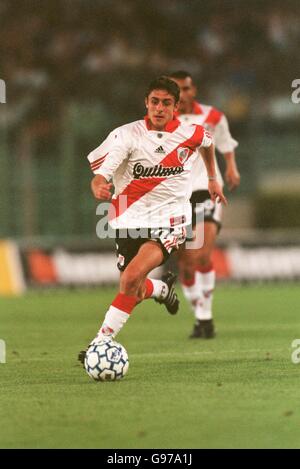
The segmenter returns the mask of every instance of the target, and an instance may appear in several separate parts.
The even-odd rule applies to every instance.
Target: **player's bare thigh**
[[[185,245],[179,247],[177,254],[176,252],[178,265],[180,282],[184,282],[192,280],[194,276],[194,272],[196,268],[196,264],[197,258],[195,254],[196,249],[187,249]]]
[[[143,288],[145,279],[149,273],[151,271],[162,263],[164,258],[162,248],[156,241],[148,241],[142,245],[136,255],[131,261],[121,275],[120,280],[120,292],[129,295],[143,296]]]
[[[203,246],[199,249],[195,251],[197,259],[197,264],[204,266],[210,263],[212,254],[215,244],[218,232],[218,227],[216,223],[212,221],[205,221],[204,224],[204,239]]]

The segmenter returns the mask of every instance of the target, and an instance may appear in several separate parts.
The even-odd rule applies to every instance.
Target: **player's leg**
[[[162,275],[161,280],[154,279],[149,277],[145,278],[144,291],[144,298],[154,298],[156,302],[164,305],[170,314],[176,314],[179,308],[179,301],[174,289],[174,286],[177,276],[169,271]],[[178,248],[185,242],[186,236],[186,228],[182,226],[177,226],[169,230],[163,229],[155,229],[151,230],[151,238],[155,238],[156,242],[161,246],[164,256],[164,263],[172,253],[177,252]]]
[[[148,273],[163,263],[165,259],[163,248],[158,242],[148,240],[141,245],[136,255],[130,261],[122,273],[120,280],[120,289],[108,310],[99,332],[94,340],[96,342],[108,336],[115,337],[120,331],[129,318],[131,313],[136,305],[144,299],[148,297],[160,298],[165,301],[166,307],[175,301],[179,302],[176,295],[167,284],[160,280],[155,280],[147,278]]]
[[[163,253],[161,247],[153,241],[147,241],[141,245],[133,240],[129,240],[122,245],[127,245],[127,249],[123,250],[125,263],[120,279],[120,285],[119,292],[112,302],[105,316],[104,320],[96,337],[93,342],[97,342],[106,337],[115,337],[120,331],[129,318],[132,311],[137,304],[143,300],[145,279],[148,273],[163,262]],[[132,247],[134,244],[138,250],[134,256],[129,256],[129,251],[132,255]]]
[[[180,253],[179,262],[180,279],[182,284],[183,293],[191,305],[195,315],[196,321],[191,337],[203,337],[210,338],[214,336],[214,329],[212,317],[212,307],[213,291],[215,284],[215,274],[211,260],[214,245],[220,225],[222,210],[221,205],[211,201],[208,191],[197,191],[193,193],[191,200],[193,215],[193,228],[197,233],[198,239],[203,239],[203,246],[198,249],[185,249]]]
[[[178,252],[177,260],[179,273],[179,277],[183,293],[193,310],[195,311],[196,302],[201,300],[200,295],[201,293],[197,287],[196,282],[196,271],[198,259],[197,251],[195,243],[204,242],[204,201],[210,197],[208,191],[197,190],[193,192],[190,200],[192,212],[192,228],[193,246],[185,244],[181,246]]]
[[[199,298],[199,292],[196,283],[196,273],[197,269],[198,257],[197,253],[195,249],[187,249],[185,244],[179,248],[177,256],[177,262],[178,266],[179,278],[183,292],[185,297],[194,309],[196,303]]]
[[[145,296],[151,296],[147,292],[148,289],[146,283],[147,274],[164,262],[164,256],[162,248],[156,241],[149,240],[141,245],[138,252],[128,265],[122,274],[120,282],[120,292],[130,296],[135,295],[137,298],[138,302],[142,301]]]
[[[211,338],[215,336],[214,329],[212,308],[213,296],[213,292],[215,288],[215,273],[212,261],[212,255],[218,231],[218,227],[216,223],[212,221],[206,221],[204,224],[204,243],[203,247],[196,251],[196,257],[195,288],[199,293],[199,298],[196,302],[194,311],[195,313],[196,321],[193,332],[191,337],[200,337]]]
[[[179,251],[178,262],[179,276],[183,292],[185,296],[191,305],[196,319],[195,325],[191,337],[213,337],[212,308],[213,291],[215,286],[215,273],[213,269],[211,258],[217,234],[218,228],[214,222],[206,222],[199,227],[196,227],[204,230],[204,245],[199,249],[188,249],[185,247]]]
[[[163,244],[164,238],[160,237],[157,241],[146,239],[134,239],[117,237],[116,243],[118,258],[118,267],[121,272],[120,281],[120,290],[107,312],[103,323],[96,337],[91,343],[96,343],[105,338],[114,338],[128,320],[131,313],[134,308],[139,302],[148,297],[152,297],[165,304],[169,312],[173,314],[178,311],[179,302],[173,287],[174,278],[170,277],[164,282],[147,278],[147,275],[155,268],[162,264],[176,247],[166,249]],[[83,364],[86,353],[85,351],[81,351],[78,356],[79,361]],[[171,238],[167,238],[167,242]]]
[[[137,278],[139,283],[137,292],[138,302],[140,302],[145,299],[152,298],[156,301],[165,305],[170,314],[174,314],[177,312],[179,303],[178,299],[173,287],[177,276],[170,272],[168,272],[162,276],[162,280],[148,277],[149,269],[144,270],[144,266],[147,265],[147,259],[150,261],[148,265],[152,265],[154,259],[153,254],[154,250],[157,251],[159,257],[156,263],[156,266],[161,265],[167,259],[168,254],[160,243],[153,241],[149,241],[141,246],[138,253],[130,263],[125,271],[122,275],[120,285],[120,290],[129,293],[138,286],[135,283]],[[141,270],[141,259],[143,263]],[[152,248],[150,249],[151,244],[152,242]],[[161,259],[161,252],[163,256]],[[149,271],[153,270],[151,267]]]

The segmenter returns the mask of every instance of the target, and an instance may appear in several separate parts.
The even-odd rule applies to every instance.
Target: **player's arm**
[[[124,131],[117,129],[109,134],[109,135],[105,141],[88,155],[88,159],[92,170],[95,175],[91,182],[91,189],[95,198],[102,200],[110,200],[112,195],[110,191],[113,185],[111,182],[110,182],[115,172],[123,161],[128,157],[129,151],[128,139]]]
[[[229,128],[229,124],[224,114],[216,126],[215,131],[215,144],[217,149],[223,156],[225,160],[226,164],[225,175],[225,179],[228,185],[229,190],[235,189],[240,183],[240,176],[237,165],[235,155],[235,149],[238,145],[238,142],[232,138]]]
[[[211,135],[205,130],[201,145],[201,151],[199,152],[205,164],[208,178],[208,190],[213,201],[222,202],[226,205],[227,201],[223,193],[222,186],[218,183],[217,178],[215,164],[215,149],[213,144]]]
[[[226,162],[225,179],[228,185],[229,190],[233,190],[240,185],[240,174],[237,165],[235,157],[235,153],[233,150],[232,152],[228,152],[223,154],[223,156]]]

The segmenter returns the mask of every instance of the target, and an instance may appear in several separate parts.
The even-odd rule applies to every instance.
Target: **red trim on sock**
[[[148,278],[146,278],[145,283],[145,289],[146,287],[145,294],[145,299],[150,298],[153,292],[154,288],[153,282]]]
[[[207,273],[215,269],[214,268],[212,261],[211,263],[210,261],[210,263],[204,266],[197,266],[197,269],[196,270],[201,273]]]
[[[137,297],[133,296],[129,296],[123,293],[118,293],[114,300],[113,299],[112,306],[113,306],[128,314],[130,314],[136,305],[138,301]]]
[[[190,287],[194,285],[195,283],[195,274],[194,272],[193,278],[188,280],[183,278],[181,278],[181,283],[186,287]]]

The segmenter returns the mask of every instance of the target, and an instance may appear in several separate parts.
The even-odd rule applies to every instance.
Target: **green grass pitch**
[[[262,286],[220,286],[216,292],[214,302],[217,339],[206,341],[188,339],[193,320],[186,301],[182,299],[180,314],[174,317],[168,315],[164,308],[151,300],[145,302],[136,309],[118,339],[127,348],[130,364],[128,375],[120,382],[97,383],[92,381],[76,361],[77,354],[94,336],[105,312],[116,291],[112,289],[71,291],[31,292],[22,298],[0,299],[0,338],[7,342],[7,363],[0,366],[0,447],[5,448],[251,448],[300,448],[300,366],[291,362],[292,341],[300,337],[299,286],[274,284]]]

